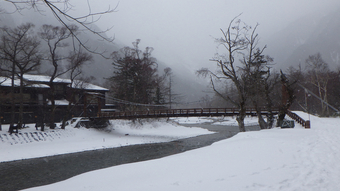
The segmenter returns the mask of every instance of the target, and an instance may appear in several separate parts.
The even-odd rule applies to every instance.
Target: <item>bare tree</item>
[[[19,97],[20,105],[20,111],[19,122],[22,123],[23,121],[23,98],[24,78],[24,74],[37,69],[40,64],[41,58],[42,58],[39,52],[39,47],[40,43],[34,35],[32,30],[33,24],[27,23],[12,29],[5,27],[0,29],[2,32],[0,50],[0,57],[2,61],[6,65],[5,70],[10,74],[11,80],[11,122],[10,127],[13,127],[14,123],[15,115],[14,113],[15,109],[15,98],[14,93],[15,79],[17,76],[20,80],[20,99]]]
[[[327,86],[330,79],[330,71],[327,63],[323,61],[323,60],[320,53],[318,53],[308,57],[308,59],[306,59],[307,77],[308,78],[310,83],[317,88],[318,92],[318,96],[320,97],[321,107],[321,115],[324,116],[327,108],[327,104],[323,104],[328,102],[328,91]]]
[[[237,117],[240,133],[245,131],[244,119],[246,115],[246,104],[249,97],[247,89],[247,83],[249,79],[247,74],[243,70],[239,70],[240,65],[250,64],[254,56],[252,52],[256,47],[256,39],[257,35],[255,33],[256,27],[253,29],[238,19],[238,16],[231,20],[228,27],[227,31],[221,30],[223,37],[216,39],[220,46],[224,47],[225,53],[221,54],[217,53],[215,57],[211,60],[217,63],[218,68],[219,68],[217,72],[213,72],[207,68],[203,68],[197,71],[197,75],[209,76],[211,81],[212,87],[215,92],[225,100],[232,103],[236,107],[239,109],[239,114]],[[237,91],[237,98],[235,99],[229,96],[222,93],[216,88],[215,83],[216,78],[218,80],[231,80],[233,83]],[[237,62],[238,59],[241,62]]]
[[[40,66],[42,58],[42,56],[39,49],[40,47],[40,43],[36,37],[36,36],[33,37],[29,37],[25,38],[25,48],[22,49],[22,57],[20,61],[16,63],[16,67],[18,68],[18,72],[17,74],[20,80],[20,87],[19,94],[20,98],[19,119],[19,126],[21,126],[24,121],[23,120],[23,114],[24,110],[23,106],[24,100],[24,86],[26,85],[24,82],[25,80],[23,75],[33,71],[37,71],[39,66]]]
[[[82,66],[84,65],[92,60],[92,56],[86,52],[83,52],[79,46],[79,49],[70,53],[68,57],[68,61],[71,69],[70,70],[69,75],[70,83],[71,81],[70,86],[68,94],[68,99],[69,103],[63,119],[61,129],[65,129],[66,124],[66,120],[69,118],[71,111],[72,104],[76,105],[76,100],[74,100],[75,94],[76,96],[77,91],[74,90],[78,89],[79,90],[84,88],[83,85],[84,81],[80,80],[76,80],[76,79],[81,78],[82,72]]]
[[[267,129],[268,125],[263,118],[261,112],[261,108],[264,95],[265,84],[269,78],[270,74],[270,65],[273,60],[271,57],[263,55],[263,53],[266,48],[265,45],[262,49],[258,48],[258,34],[255,33],[258,26],[258,23],[247,38],[246,35],[246,42],[248,45],[248,54],[244,56],[242,61],[243,65],[241,68],[244,74],[244,78],[246,81],[246,88],[248,92],[248,96],[249,96],[256,111],[258,118],[258,122],[261,129]]]
[[[247,77],[247,88],[249,96],[254,107],[257,113],[258,118],[258,122],[261,129],[271,128],[273,125],[274,116],[272,111],[273,103],[273,99],[271,95],[274,89],[278,82],[278,74],[274,72],[273,75],[271,71],[271,66],[274,59],[266,55],[262,55],[267,46],[265,46],[261,49],[257,48],[258,40],[258,35],[254,33],[258,25],[257,24],[249,38],[247,38],[249,45],[249,52],[248,56],[243,58],[243,67],[241,67]],[[267,122],[263,119],[261,112],[264,109],[268,111]]]
[[[8,73],[4,70],[7,70],[3,67],[5,67],[5,61],[1,59],[1,56],[0,58],[0,76],[1,78],[0,83],[0,87],[1,89],[1,84],[8,80]],[[0,98],[0,131],[2,131],[2,127],[3,113],[4,115],[3,110],[3,101],[4,103],[6,99]]]
[[[170,109],[172,109],[173,105],[174,104],[178,103],[181,98],[181,95],[177,93],[173,90],[174,84],[175,83],[174,80],[175,76],[173,73],[171,68],[169,67],[168,67],[164,69],[164,85],[163,83],[164,89],[164,94],[166,101],[165,99],[165,104],[168,104]]]
[[[69,44],[65,42],[71,35],[71,32],[65,27],[61,27],[49,25],[43,25],[39,33],[40,38],[44,40],[48,47],[47,59],[52,67],[50,74],[49,86],[50,86],[49,96],[48,97],[51,102],[50,123],[50,128],[54,129],[54,125],[55,109],[56,109],[55,102],[55,95],[56,93],[54,80],[58,77],[68,72],[69,70],[62,67],[61,63],[66,60],[66,56],[60,53],[60,49],[67,47]],[[78,27],[72,26],[74,33]]]
[[[92,49],[86,45],[86,43],[81,40],[78,36],[78,34],[73,31],[72,24],[77,25],[93,34],[97,36],[101,39],[108,42],[111,42],[115,39],[109,38],[104,35],[105,32],[109,31],[112,27],[105,30],[96,30],[92,25],[101,18],[101,16],[115,12],[117,6],[113,8],[109,7],[105,10],[100,12],[93,12],[90,5],[89,0],[87,0],[88,12],[87,14],[80,16],[73,16],[68,13],[74,7],[69,0],[59,0],[55,1],[45,0],[5,0],[5,2],[11,3],[15,8],[19,12],[25,9],[32,9],[43,14],[44,13],[43,8],[46,7],[50,10],[55,17],[58,22],[66,28],[78,43],[86,50],[92,53],[103,55],[104,52],[99,52],[98,53],[96,49]]]
[[[274,124],[274,120],[273,107],[278,106],[278,105],[274,103],[279,103],[278,99],[277,98],[276,90],[280,81],[279,80],[279,73],[274,71],[275,72],[269,72],[265,78],[264,79],[263,83],[264,87],[264,92],[263,90],[264,95],[264,99],[267,112],[268,112],[267,119],[267,126],[268,128],[272,128]]]
[[[55,104],[55,96],[56,92],[54,80],[58,77],[62,76],[71,71],[72,72],[83,63],[79,64],[79,60],[76,62],[68,62],[67,64],[63,64],[68,60],[66,59],[76,60],[76,57],[79,56],[83,59],[90,56],[80,51],[82,46],[80,45],[79,49],[74,49],[74,52],[78,52],[75,55],[73,54],[66,55],[61,52],[63,49],[69,46],[68,39],[73,36],[71,35],[76,33],[78,29],[75,25],[69,26],[69,30],[65,27],[61,27],[49,25],[43,25],[40,32],[39,31],[39,36],[45,41],[48,47],[47,59],[51,66],[52,66],[52,70],[50,72],[50,77],[49,84],[50,88],[49,95],[49,99],[51,103],[50,128],[54,128],[54,121],[56,105]]]
[[[173,76],[174,78],[172,70],[170,67],[168,67],[164,69],[164,74],[165,78],[168,78],[168,86],[166,88],[166,93],[168,96],[168,100],[169,108],[172,109],[172,105],[174,100],[173,89]]]

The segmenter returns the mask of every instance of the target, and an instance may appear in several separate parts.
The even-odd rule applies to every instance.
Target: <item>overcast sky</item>
[[[104,15],[96,24],[103,29],[114,26],[107,34],[116,38],[115,42],[124,44],[130,46],[135,39],[141,39],[141,47],[150,46],[154,48],[153,56],[173,67],[178,66],[191,68],[193,73],[198,69],[205,66],[214,64],[208,61],[215,55],[216,47],[213,37],[221,37],[220,28],[225,29],[228,25],[231,19],[242,13],[240,17],[246,23],[253,26],[259,23],[258,32],[263,44],[267,44],[266,40],[276,32],[286,28],[289,23],[301,17],[311,14],[322,16],[340,7],[340,0],[119,0],[88,0],[93,12],[103,11],[117,6],[116,12],[108,15]],[[70,3],[74,5],[73,12],[68,12],[73,15],[76,11],[78,15],[87,14],[88,9],[84,0],[70,0]]]
[[[310,14],[317,14],[321,16],[332,10],[340,6],[340,0],[236,0],[147,0],[122,0],[118,2],[102,0],[92,0],[91,5],[96,6],[96,10],[105,9],[109,1],[112,8],[118,4],[117,12],[102,18],[98,24],[102,27],[109,26],[114,26],[109,34],[115,35],[116,41],[129,45],[136,39],[141,39],[141,46],[149,46],[154,47],[154,56],[170,65],[184,64],[196,70],[209,63],[209,59],[214,55],[216,46],[212,37],[219,37],[221,34],[219,30],[221,28],[225,29],[232,18],[243,12],[241,19],[248,24],[253,26],[257,23],[259,23],[258,33],[263,41],[269,36],[286,27],[291,22],[303,16]]]

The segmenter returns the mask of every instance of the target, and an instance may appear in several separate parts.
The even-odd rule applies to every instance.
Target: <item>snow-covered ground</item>
[[[238,122],[236,121],[236,117],[187,117],[189,118],[184,117],[182,118],[173,118],[171,119],[180,124],[198,124],[207,123],[215,125],[236,126],[238,126]],[[253,117],[247,116],[244,120],[246,126],[249,126],[258,125],[258,121],[257,117]]]
[[[110,190],[127,191],[131,190],[166,191],[170,190],[183,191],[229,190],[236,191],[251,190],[268,191],[279,190],[318,191],[322,190],[329,191],[335,191],[340,190],[340,133],[340,118],[321,118],[310,116],[312,129],[304,129],[296,123],[295,129],[273,129],[240,133],[233,137],[216,143],[210,146],[159,159],[122,165],[94,171],[82,174],[61,182],[45,186],[33,188],[28,190]],[[308,115],[298,112],[301,117],[308,119]]]
[[[138,123],[133,124],[132,122],[125,120],[115,120],[111,121],[112,125],[103,130],[80,128],[74,128],[75,123],[71,124],[64,130],[56,128],[55,130],[47,129],[43,132],[35,130],[34,124],[26,125],[29,127],[18,131],[19,134],[14,133],[11,135],[7,134],[8,125],[3,125],[2,127],[3,131],[0,131],[0,162],[47,156],[98,149],[126,146],[136,144],[167,142],[184,138],[213,133],[207,130],[200,128],[190,128],[181,126],[173,122],[167,122],[163,120],[151,120],[149,121],[143,120],[142,125]]]

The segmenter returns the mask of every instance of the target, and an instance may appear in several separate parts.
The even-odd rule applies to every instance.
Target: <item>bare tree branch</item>
[[[103,34],[113,28],[111,26],[105,30],[99,31],[92,28],[91,25],[98,21],[102,15],[109,14],[115,12],[118,6],[118,3],[112,10],[109,6],[107,10],[93,13],[90,5],[88,0],[87,0],[88,10],[88,14],[82,16],[76,17],[67,13],[74,7],[71,5],[69,0],[57,0],[53,1],[47,0],[4,0],[7,2],[11,3],[19,13],[24,9],[33,9],[38,12],[43,13],[41,6],[46,5],[53,14],[57,20],[59,22],[68,29],[75,40],[78,41],[81,46],[86,50],[91,53],[100,55],[105,58],[109,58],[104,55],[105,50],[100,52],[96,49],[91,49],[90,47],[86,46],[86,42],[82,41],[79,37],[77,33],[74,33],[71,26],[66,21],[76,24],[80,26],[91,33],[97,36],[102,40],[111,43],[115,38],[107,37]],[[64,6],[63,10],[57,6],[57,4]]]

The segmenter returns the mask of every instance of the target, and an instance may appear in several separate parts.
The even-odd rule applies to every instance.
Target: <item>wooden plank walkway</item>
[[[145,118],[160,118],[165,117],[163,118],[170,117],[189,117],[212,116],[235,116],[239,114],[239,113],[238,109],[234,108],[196,108],[192,109],[170,109],[164,110],[142,111],[120,112],[103,112],[98,115],[98,118],[109,119],[124,119]],[[253,109],[249,109],[246,111],[246,115],[249,115],[256,116],[256,111]],[[269,113],[266,111],[262,111],[261,114],[265,115]],[[272,113],[277,114],[278,110],[274,109]]]

